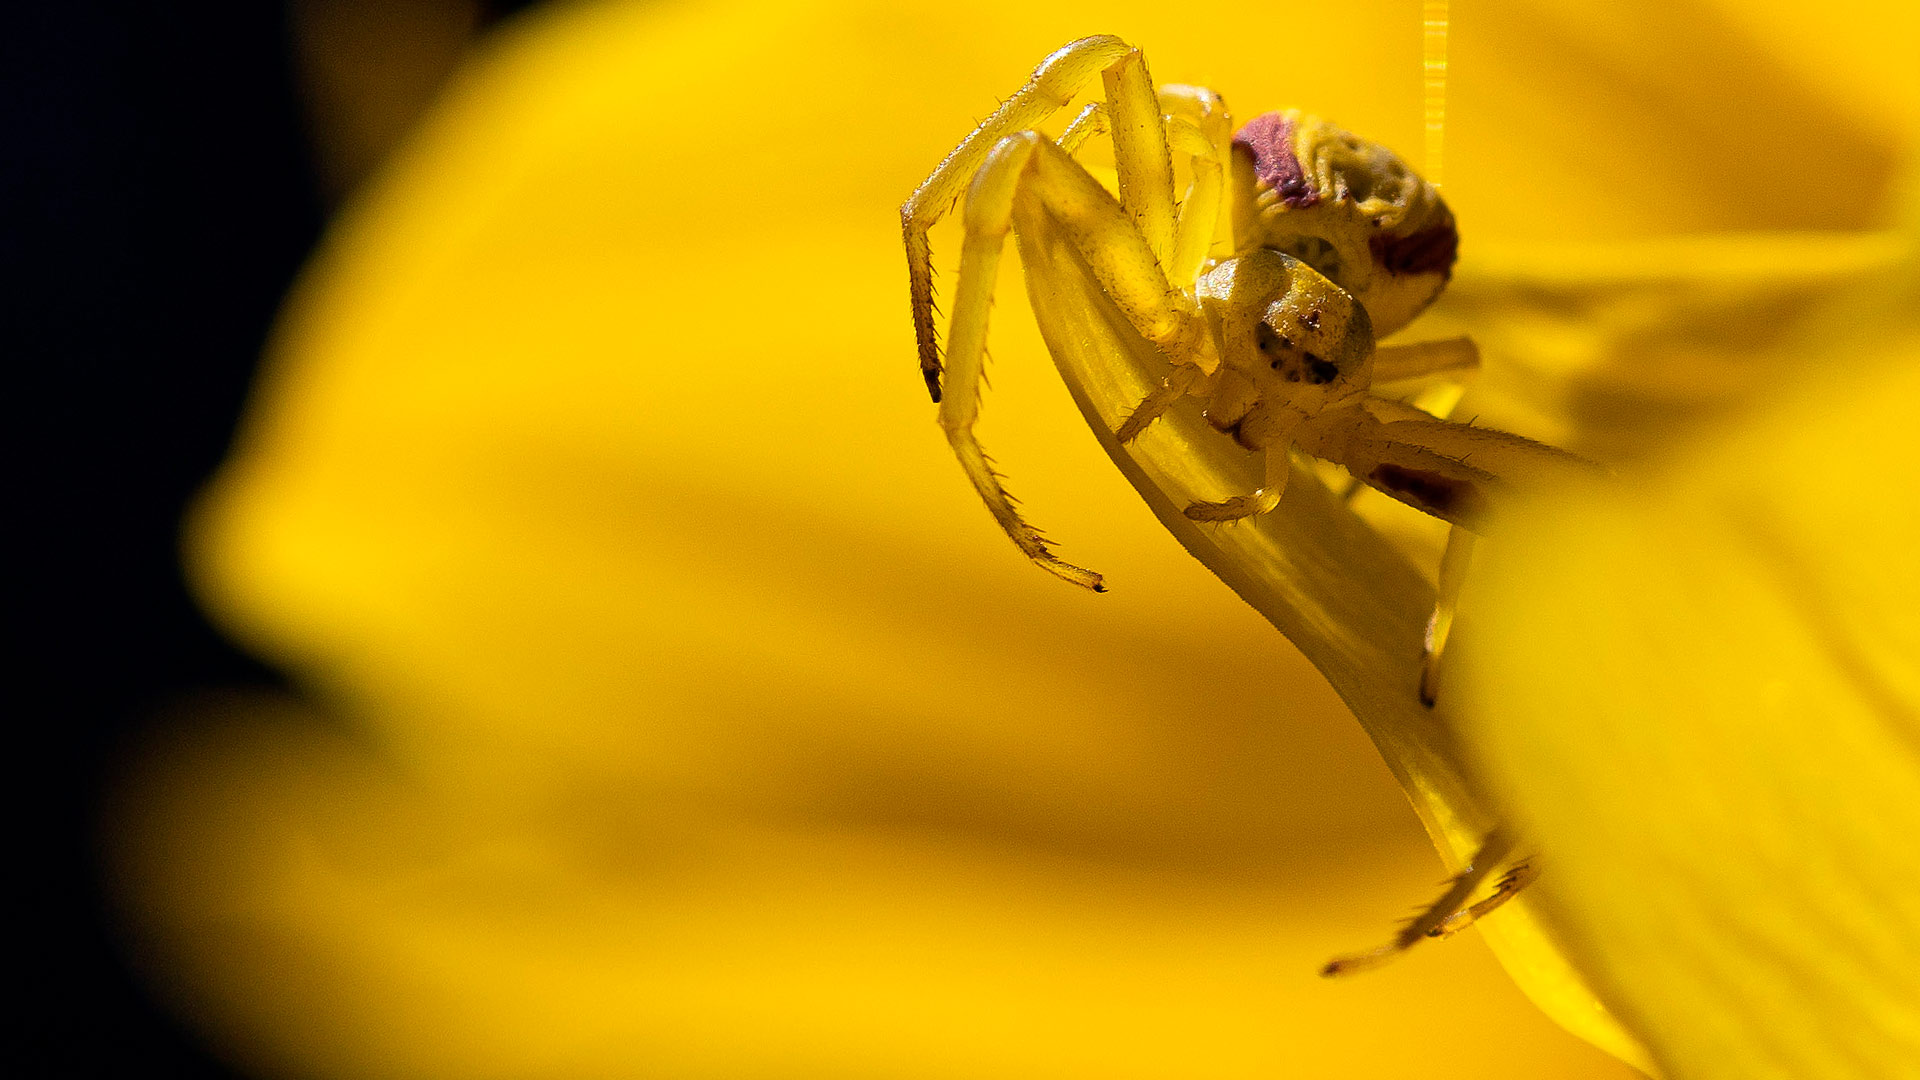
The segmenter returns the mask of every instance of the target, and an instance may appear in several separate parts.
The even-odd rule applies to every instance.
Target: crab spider
[[[1027,82],[943,160],[901,208],[919,361],[946,433],[969,479],[1013,542],[1039,566],[1071,582],[1101,591],[1101,575],[1058,559],[1043,536],[1021,517],[974,435],[993,287],[1007,232],[1061,234],[1078,254],[1090,282],[1171,365],[1171,373],[1114,432],[1124,445],[1186,395],[1205,398],[1207,421],[1248,449],[1265,452],[1265,483],[1253,492],[1184,509],[1194,521],[1227,522],[1273,511],[1281,500],[1293,448],[1344,467],[1359,481],[1455,526],[1442,560],[1440,601],[1429,627],[1420,693],[1431,705],[1456,593],[1488,503],[1503,488],[1553,485],[1592,468],[1579,458],[1515,435],[1451,422],[1372,392],[1372,385],[1476,367],[1478,353],[1468,338],[1379,346],[1374,339],[1404,327],[1439,294],[1449,278],[1459,241],[1451,213],[1437,192],[1390,151],[1297,111],[1262,114],[1234,130],[1221,96],[1200,87],[1152,85],[1141,52],[1114,36],[1094,36],[1071,43],[1046,58]],[[965,188],[965,235],[943,369],[934,320],[929,228],[957,202]],[[1114,143],[1118,198],[1073,159],[1075,148],[1101,132]],[[1031,128],[1071,101],[1097,73],[1105,95],[1074,118],[1057,142]],[[1231,226],[1232,256],[1210,262],[1210,248],[1223,223]],[[1174,154],[1191,177],[1184,199],[1174,199]],[[1085,288],[1061,277],[1034,292]]]
[[[1390,152],[1315,118],[1292,112],[1263,114],[1234,131],[1221,97],[1200,87],[1152,86],[1141,51],[1113,36],[1074,41],[1046,58],[1026,83],[944,159],[901,208],[920,366],[947,435],[969,479],[1015,544],[1041,567],[1073,583],[1100,591],[1101,575],[1061,560],[1016,509],[974,435],[993,287],[1007,233],[1057,229],[1076,250],[1091,280],[1134,329],[1165,356],[1173,371],[1115,433],[1125,444],[1185,395],[1204,397],[1208,422],[1246,448],[1266,452],[1266,483],[1255,492],[1185,508],[1194,520],[1224,522],[1273,511],[1284,489],[1290,448],[1342,465],[1356,478],[1402,502],[1470,530],[1479,525],[1491,493],[1584,467],[1579,459],[1515,435],[1450,422],[1371,392],[1372,384],[1473,367],[1478,355],[1468,339],[1380,347],[1374,340],[1409,323],[1445,287],[1458,245],[1452,215],[1436,191]],[[934,319],[929,230],[965,189],[965,234],[943,365]],[[1117,198],[1073,159],[1074,148],[1101,131],[1112,138],[1118,182]],[[1065,105],[1098,73],[1105,98],[1082,111],[1055,142],[1032,128]],[[1223,215],[1231,221],[1232,257],[1208,261]],[[1183,200],[1174,198],[1173,154],[1188,164],[1191,179]],[[1450,544],[1461,563],[1469,545]]]
[[[1014,543],[1042,568],[1076,584],[1101,591],[1101,575],[1060,560],[1015,507],[974,436],[993,288],[1007,234],[1059,237],[1074,251],[1084,275],[1028,266],[1030,293],[1094,289],[1170,364],[1170,373],[1116,429],[1117,440],[1127,444],[1186,395],[1204,398],[1206,421],[1244,448],[1265,453],[1265,483],[1253,492],[1184,508],[1198,522],[1231,522],[1277,509],[1295,449],[1345,467],[1355,479],[1453,525],[1440,570],[1440,601],[1428,626],[1420,695],[1431,706],[1455,597],[1487,505],[1503,489],[1592,475],[1582,459],[1515,435],[1451,422],[1372,392],[1374,384],[1475,367],[1478,353],[1467,338],[1383,347],[1375,339],[1407,325],[1439,294],[1449,277],[1459,241],[1451,213],[1436,190],[1387,150],[1300,112],[1264,113],[1234,130],[1221,96],[1200,87],[1152,85],[1142,52],[1113,36],[1094,36],[1071,43],[1044,59],[1030,79],[946,156],[901,208],[920,367],[944,428],[968,478]],[[1427,936],[1449,935],[1516,894],[1535,873],[1529,860],[1513,861],[1511,841],[1495,831],[1452,888],[1383,948],[1330,963],[1328,975],[1370,967]],[[943,364],[935,327],[929,230],[965,192],[964,239]],[[1101,133],[1113,142],[1117,197],[1075,161],[1075,149]],[[1097,73],[1105,91],[1053,140],[1033,128],[1067,105]],[[1230,225],[1231,257],[1208,258],[1223,225]],[[1175,160],[1190,176],[1184,197],[1175,201]],[[1493,894],[1475,902],[1472,895],[1490,880]]]

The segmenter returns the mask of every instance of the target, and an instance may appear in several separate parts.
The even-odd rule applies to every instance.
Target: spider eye
[[[1308,380],[1315,384],[1324,384],[1332,381],[1340,375],[1339,370],[1336,365],[1313,353],[1309,352],[1304,354],[1307,366]]]
[[[1256,343],[1261,353],[1270,359],[1270,368],[1278,370],[1287,358],[1287,353],[1294,349],[1294,342],[1289,338],[1281,334],[1266,322],[1260,322],[1255,327]]]

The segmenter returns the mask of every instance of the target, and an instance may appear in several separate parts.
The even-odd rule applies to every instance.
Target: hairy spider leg
[[[1006,237],[1024,217],[1031,228],[1056,227],[1077,251],[1094,280],[1136,330],[1180,366],[1193,364],[1207,344],[1207,327],[1188,294],[1169,285],[1157,257],[1126,208],[1057,145],[1038,132],[1026,131],[1002,138],[976,173],[963,214],[965,233],[954,297],[944,394],[937,417],[970,480],[1014,543],[1044,569],[1078,585],[1100,590],[1100,575],[1054,557],[1042,535],[1020,517],[975,436],[991,301]]]
[[[1473,371],[1479,367],[1480,359],[1477,346],[1470,337],[1459,337],[1418,342],[1377,345],[1375,350],[1373,382],[1378,385],[1447,373]]]
[[[1432,709],[1438,698],[1441,660],[1454,622],[1460,593],[1466,580],[1476,539],[1473,533],[1457,525],[1451,525],[1440,562],[1435,606],[1429,618],[1422,644],[1422,661],[1419,688],[1420,699],[1425,706]]]
[[[1513,864],[1495,883],[1493,890],[1488,896],[1455,913],[1427,932],[1429,938],[1444,938],[1459,932],[1515,897],[1538,877],[1539,872],[1534,859],[1530,858]]]
[[[1118,442],[1124,445],[1129,443],[1200,383],[1205,374],[1199,366],[1180,364],[1175,366],[1159,387],[1149,393],[1127,416],[1114,434]]]
[[[1303,423],[1295,440],[1305,452],[1343,466],[1353,475],[1386,495],[1431,515],[1479,533],[1486,527],[1485,512],[1493,492],[1520,489],[1542,491],[1593,480],[1601,475],[1596,466],[1577,456],[1508,432],[1439,420],[1404,403],[1369,395],[1347,407],[1329,410]]]
[[[1442,897],[1402,927],[1391,941],[1367,952],[1336,958],[1322,967],[1321,975],[1329,977],[1347,975],[1376,968],[1430,936],[1446,936],[1465,928],[1470,922],[1508,900],[1534,877],[1530,862],[1524,861],[1498,879],[1495,894],[1476,904],[1470,899],[1495,870],[1506,864],[1515,846],[1511,837],[1498,828],[1487,835],[1470,863],[1455,877]]]
[[[900,208],[909,272],[911,304],[921,371],[934,401],[942,399],[942,364],[934,321],[930,229],[952,206],[1003,137],[1031,128],[1068,104],[1096,71],[1102,75],[1106,100],[1105,117],[1114,142],[1122,205],[1163,266],[1172,252],[1175,217],[1171,168],[1160,110],[1141,52],[1116,37],[1101,35],[1078,40],[1053,53],[1038,66],[1029,80],[951,151]]]
[[[1459,594],[1465,582],[1475,540],[1473,532],[1451,524],[1440,563],[1436,601],[1424,634],[1419,692],[1422,703],[1431,708],[1437,700],[1441,659],[1453,625]],[[1470,337],[1463,337],[1377,346],[1374,359],[1374,381],[1376,385],[1478,369],[1479,350]],[[1445,409],[1430,413],[1420,406],[1407,406],[1406,418],[1423,418],[1428,415],[1444,420],[1451,411],[1451,401]],[[1349,501],[1366,485],[1355,475],[1342,495]]]
[[[1193,290],[1212,250],[1216,236],[1225,220],[1225,190],[1231,141],[1231,120],[1221,96],[1203,87],[1169,84],[1158,91],[1165,118],[1170,149],[1188,160],[1191,176],[1186,195],[1180,202],[1172,257],[1167,266],[1169,278],[1186,290]]]
[[[1178,204],[1171,264],[1162,264],[1169,282],[1189,295],[1193,291],[1224,218],[1223,191],[1231,125],[1221,96],[1201,87],[1170,84],[1157,89],[1170,151],[1188,160],[1191,178],[1185,197]],[[1114,435],[1122,445],[1128,444],[1195,387],[1206,372],[1205,367],[1178,363],[1168,377],[1130,412]],[[1108,131],[1109,120],[1105,104],[1098,102],[1088,104],[1063,133],[1057,145],[1071,156],[1087,138]]]
[[[1407,504],[1448,521],[1451,526],[1440,564],[1436,601],[1423,640],[1419,699],[1430,708],[1437,702],[1442,657],[1456,617],[1458,598],[1466,580],[1477,532],[1486,526],[1482,517],[1491,490],[1503,487],[1530,487],[1537,491],[1598,477],[1599,469],[1579,457],[1513,434],[1440,420],[1410,405],[1370,395],[1357,408],[1310,421],[1306,430],[1333,425],[1342,433],[1308,450],[1345,466],[1354,477]]]

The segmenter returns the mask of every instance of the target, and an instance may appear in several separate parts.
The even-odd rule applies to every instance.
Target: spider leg
[[[1430,709],[1437,701],[1441,661],[1454,620],[1458,598],[1471,561],[1475,535],[1458,525],[1451,525],[1440,562],[1436,602],[1424,633],[1419,693],[1421,701]],[[1374,359],[1373,382],[1379,384],[1477,368],[1479,363],[1478,349],[1469,337],[1377,347]],[[1375,397],[1365,404],[1371,415],[1384,422],[1430,420],[1435,418],[1418,408]],[[1442,420],[1458,400],[1457,387],[1440,387],[1435,392],[1454,390],[1444,398],[1446,408],[1437,414]],[[1349,500],[1364,486],[1356,475],[1343,495]],[[1415,399],[1426,405],[1425,397]]]
[[[973,432],[977,418],[992,295],[1007,234],[1015,228],[1057,229],[1077,251],[1092,279],[1135,330],[1182,366],[1192,366],[1211,344],[1206,324],[1190,297],[1169,285],[1155,256],[1122,204],[1053,142],[1031,130],[1002,138],[975,175],[963,214],[965,229],[951,322],[946,391],[937,416],[969,478],[1015,545],[1045,569],[1069,581],[1099,590],[1099,575],[1057,559],[1038,532],[1021,518],[990,465]]]
[[[1369,396],[1349,407],[1328,410],[1304,424],[1297,438],[1303,450],[1344,466],[1357,478],[1397,500],[1456,525],[1477,531],[1485,526],[1485,509],[1496,491],[1518,489],[1549,490],[1572,484],[1590,483],[1603,475],[1597,466],[1577,456],[1510,433],[1438,420],[1408,405]]]
[[[1423,342],[1377,346],[1373,360],[1372,383],[1376,386],[1453,372],[1472,371],[1479,366],[1479,351],[1471,338],[1461,337]],[[1378,396],[1370,398],[1363,406],[1377,419],[1384,421],[1399,419],[1447,419],[1463,391],[1458,383],[1449,382],[1427,387],[1404,403]],[[1350,476],[1340,494],[1343,501],[1350,503],[1366,485],[1356,476]]]
[[[1509,433],[1439,420],[1407,404],[1368,395],[1349,408],[1328,411],[1305,425],[1299,437],[1304,450],[1347,467],[1353,477],[1400,501],[1452,524],[1441,562],[1436,603],[1424,635],[1419,695],[1429,708],[1437,701],[1441,662],[1455,618],[1458,597],[1469,569],[1475,534],[1485,527],[1484,511],[1496,491],[1529,488],[1537,491],[1592,482],[1602,475],[1598,467],[1574,455]]]
[[[1441,660],[1456,614],[1458,598],[1466,579],[1476,538],[1474,534],[1457,525],[1450,526],[1440,565],[1435,608],[1430,615],[1423,640],[1422,663],[1419,691],[1422,703],[1430,708],[1437,702]]]
[[[1171,263],[1166,266],[1170,281],[1191,292],[1209,253],[1222,218],[1225,166],[1231,124],[1219,96],[1199,88],[1169,84],[1158,91],[1162,107],[1168,110],[1164,120],[1169,151],[1189,160],[1192,176],[1185,198],[1178,203]],[[1100,101],[1085,106],[1056,141],[1063,150],[1073,155],[1088,138],[1110,131],[1108,107]]]
[[[1513,864],[1495,881],[1493,891],[1486,897],[1455,913],[1427,932],[1428,938],[1444,938],[1459,932],[1515,897],[1538,877],[1539,871],[1532,859],[1527,859]]]
[[[1265,478],[1263,486],[1250,494],[1235,496],[1220,502],[1194,502],[1185,507],[1183,513],[1190,520],[1209,522],[1228,522],[1273,512],[1284,493],[1291,466],[1288,444],[1274,443],[1264,449]]]
[[[1105,104],[1097,101],[1088,104],[1063,131],[1057,142],[1061,149],[1070,155],[1074,154],[1087,139],[1110,131],[1110,122]]]
[[[1180,202],[1172,260],[1168,265],[1169,278],[1184,288],[1192,289],[1205,263],[1224,217],[1226,166],[1230,153],[1231,121],[1221,96],[1202,87],[1172,84],[1159,88],[1160,103],[1165,111],[1169,149],[1189,159],[1192,177],[1184,199]]]
[[[1182,364],[1176,366],[1158,388],[1148,394],[1115,431],[1115,438],[1123,445],[1128,444],[1190,391],[1205,373],[1195,365]]]
[[[1098,36],[1077,40],[1052,54],[1037,67],[1032,77],[948,154],[900,208],[909,271],[910,297],[921,371],[934,401],[941,400],[941,359],[934,322],[930,229],[951,207],[1003,138],[1032,127],[1069,103],[1093,73],[1101,73],[1106,93],[1106,112],[1115,145],[1122,204],[1162,265],[1171,254],[1174,216],[1171,169],[1159,106],[1141,52],[1117,37]]]
[[[1475,370],[1479,365],[1479,352],[1471,337],[1456,338],[1401,344],[1380,345],[1376,347],[1372,380],[1376,384],[1389,383],[1443,373]]]
[[[1159,88],[1170,151],[1188,157],[1193,175],[1186,197],[1180,202],[1175,230],[1173,265],[1167,269],[1169,281],[1184,290],[1192,292],[1221,221],[1225,153],[1231,125],[1222,100],[1216,93],[1197,87],[1172,84]],[[1127,416],[1114,435],[1123,446],[1131,442],[1191,389],[1205,372],[1194,365],[1176,365],[1172,373]],[[1105,104],[1098,102],[1088,104],[1062,134],[1058,145],[1070,155],[1089,136],[1107,131],[1109,123]]]
[[[1110,129],[1114,144],[1119,201],[1152,252],[1157,266],[1170,267],[1174,253],[1175,209],[1172,167],[1163,115],[1142,55],[1137,49],[1103,72]]]
[[[1504,432],[1422,418],[1383,423],[1381,431],[1386,438],[1406,441],[1458,460],[1463,465],[1470,458],[1474,469],[1490,474],[1500,486],[1543,488],[1590,482],[1600,475],[1598,468],[1574,455]],[[1467,520],[1453,520],[1441,561],[1436,602],[1424,636],[1419,691],[1422,702],[1431,708],[1437,701],[1443,656],[1454,622],[1459,594],[1465,583],[1476,539]],[[1403,485],[1410,477],[1416,489],[1429,490],[1423,478],[1390,471]]]
[[[1449,936],[1510,899],[1536,875],[1529,861],[1520,861],[1497,879],[1494,892],[1481,902],[1470,902],[1473,895],[1498,867],[1505,866],[1514,846],[1512,839],[1499,829],[1487,834],[1470,864],[1452,881],[1444,894],[1399,930],[1391,941],[1368,952],[1335,958],[1322,968],[1322,976],[1348,975],[1378,967],[1404,952],[1424,938]]]

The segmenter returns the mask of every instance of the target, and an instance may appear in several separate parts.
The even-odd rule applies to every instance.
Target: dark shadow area
[[[25,858],[14,876],[16,981],[30,1002],[0,1065],[7,1077],[221,1077],[237,1075],[151,1000],[133,971],[100,886],[98,809],[104,772],[124,738],[170,702],[203,689],[277,687],[280,677],[229,646],[194,608],[175,552],[180,511],[223,457],[275,309],[323,228],[324,208],[289,46],[287,13],[274,3],[172,4],[76,2],[15,5],[0,41],[3,212],[10,414],[18,448],[14,475],[24,490],[11,609],[17,651],[11,721]],[[526,4],[494,3],[481,16],[488,22]]]

